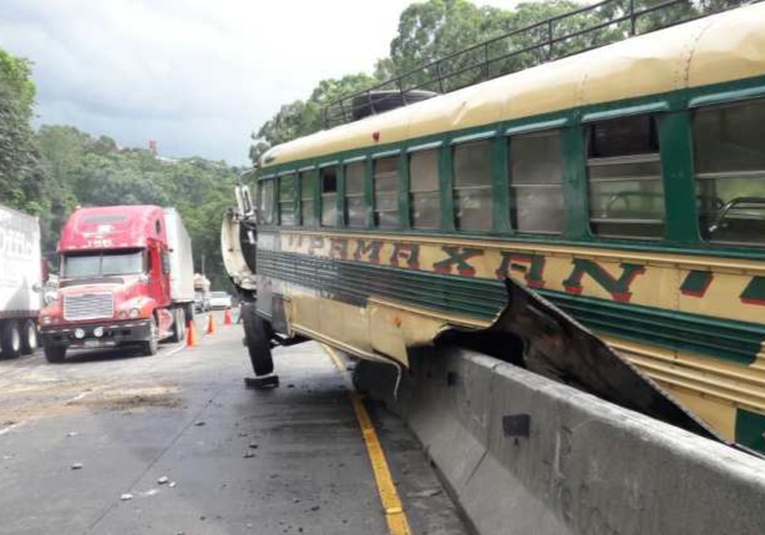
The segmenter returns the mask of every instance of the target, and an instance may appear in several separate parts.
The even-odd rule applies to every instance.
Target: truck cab
[[[193,315],[193,273],[188,277],[191,290],[183,296],[173,295],[172,253],[178,255],[187,247],[190,262],[190,243],[171,247],[165,209],[155,206],[116,206],[78,209],[70,218],[64,227],[58,247],[60,258],[60,278],[57,298],[40,315],[41,336],[48,361],[62,362],[68,348],[89,348],[137,345],[146,356],[156,354],[159,340],[171,338],[175,341],[182,341],[187,318]]]

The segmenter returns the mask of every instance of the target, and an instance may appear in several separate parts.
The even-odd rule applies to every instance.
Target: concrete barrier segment
[[[410,371],[402,380],[397,399],[392,397],[396,371],[379,364],[360,362],[354,379],[358,386],[402,416],[421,441],[458,504],[479,534],[523,535],[592,534],[678,535],[763,534],[765,525],[765,461],[605,401],[520,368],[480,354],[448,348],[412,354]]]

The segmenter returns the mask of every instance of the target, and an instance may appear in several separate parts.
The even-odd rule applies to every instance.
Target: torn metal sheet
[[[618,354],[589,330],[547,300],[509,278],[505,280],[509,303],[489,328],[477,331],[461,331],[451,329],[440,336],[439,341],[459,342],[461,336],[474,339],[481,337],[492,340],[491,354],[539,374],[589,393],[618,405],[644,414],[702,436],[731,445],[704,422],[685,408],[648,376]],[[502,342],[501,333],[510,333],[523,341],[523,346]]]

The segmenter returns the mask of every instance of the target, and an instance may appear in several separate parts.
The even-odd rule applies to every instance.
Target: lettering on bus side
[[[330,238],[330,258],[338,258],[342,260],[348,259],[348,240],[344,238]]]
[[[699,298],[703,298],[705,295],[714,278],[713,273],[708,271],[690,271],[686,276],[680,287],[680,293],[688,297]]]
[[[474,276],[476,272],[475,267],[470,264],[469,260],[474,257],[483,256],[484,251],[480,249],[463,247],[447,246],[442,246],[442,250],[448,255],[445,259],[434,263],[433,268],[435,272],[443,274],[451,274],[455,267],[458,274],[465,276]]]
[[[419,261],[420,245],[416,243],[400,242],[394,242],[393,247],[393,251],[389,260],[390,265],[397,267],[400,265],[400,261],[404,261],[407,267],[418,271],[420,267]]]
[[[495,273],[497,279],[502,280],[511,275],[511,272],[517,272],[522,273],[528,287],[535,289],[540,289],[544,287],[545,283],[543,275],[545,264],[545,257],[540,255],[519,253],[508,251],[501,251],[501,263]]]
[[[357,261],[367,261],[376,264],[380,264],[380,252],[383,246],[383,241],[379,240],[366,240],[358,239],[355,251],[352,258]]]
[[[765,277],[754,276],[745,288],[740,297],[741,303],[752,305],[765,306]]]
[[[308,255],[315,255],[317,251],[322,251],[324,248],[324,237],[320,236],[314,236],[310,238],[308,249]]]
[[[621,263],[622,273],[618,279],[613,277],[601,266],[595,261],[583,259],[574,259],[572,262],[574,266],[572,273],[562,282],[567,293],[578,295],[582,293],[582,279],[586,274],[610,294],[615,301],[624,302],[629,302],[632,294],[629,290],[636,277],[646,272],[644,265],[627,263]]]

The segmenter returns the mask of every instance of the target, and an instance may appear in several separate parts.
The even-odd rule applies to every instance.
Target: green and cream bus
[[[505,277],[518,281],[583,324],[727,439],[765,453],[765,110],[765,5],[755,4],[636,37],[513,73],[310,135],[269,149],[260,162],[253,219],[237,229],[243,240],[223,239],[244,256],[251,273],[236,284],[257,292],[258,331],[284,339],[312,338],[361,358],[391,360],[405,367],[411,348],[428,346],[447,328],[483,329],[491,325],[506,303]]]

